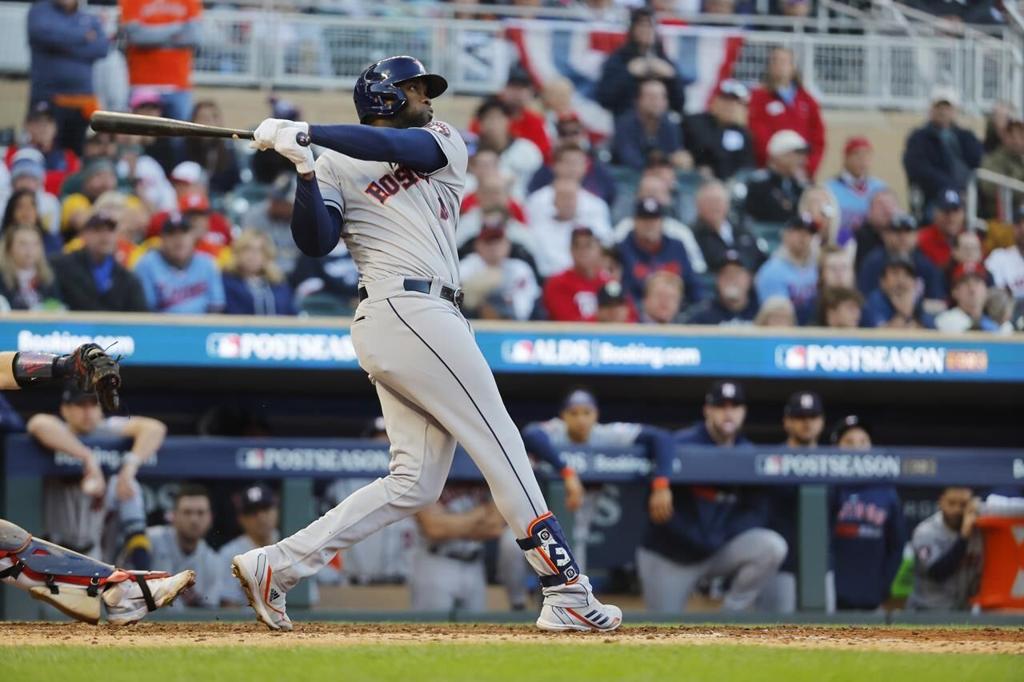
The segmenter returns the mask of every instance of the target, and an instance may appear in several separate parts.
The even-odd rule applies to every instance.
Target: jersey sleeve
[[[468,151],[464,141],[458,131],[449,124],[435,120],[424,127],[435,139],[448,162],[445,166],[431,173],[431,177],[461,193],[466,183],[468,160]]]
[[[344,217],[344,199],[341,189],[341,185],[338,180],[335,167],[330,158],[331,152],[320,155],[315,164],[315,173],[319,189],[325,205],[336,210]]]
[[[634,445],[639,437],[643,429],[643,425],[636,423],[614,422],[606,425],[607,429],[600,435],[603,441],[602,445],[609,445],[623,447],[628,447]]]

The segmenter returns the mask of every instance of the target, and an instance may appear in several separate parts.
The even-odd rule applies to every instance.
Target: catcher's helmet
[[[442,94],[448,87],[447,82],[442,76],[428,73],[421,61],[409,56],[392,56],[379,61],[370,66],[362,72],[355,85],[353,96],[357,113],[361,122],[370,117],[391,117],[400,111],[408,101],[398,84],[412,79],[423,77],[426,81],[428,97],[434,98]]]

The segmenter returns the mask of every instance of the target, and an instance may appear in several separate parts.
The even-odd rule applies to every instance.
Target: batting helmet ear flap
[[[398,84],[417,78],[423,78],[426,83],[428,97],[433,98],[445,92],[448,86],[447,81],[440,75],[428,73],[421,61],[409,56],[394,56],[379,61],[365,69],[357,80],[354,88],[353,97],[359,120],[363,122],[370,118],[378,117],[389,118],[397,114],[407,104],[407,97]]]

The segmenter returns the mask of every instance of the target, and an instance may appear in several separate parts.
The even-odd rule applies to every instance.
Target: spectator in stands
[[[688,303],[696,303],[702,297],[702,286],[692,266],[684,243],[663,234],[664,208],[655,198],[646,198],[637,202],[634,214],[634,230],[617,246],[623,267],[623,284],[631,296],[637,300],[643,297],[646,279],[653,273],[659,271],[668,271],[680,276],[684,280]]]
[[[610,55],[603,65],[601,75],[597,81],[596,100],[616,117],[624,113],[637,99],[640,81],[656,78],[664,84],[670,110],[681,114],[685,107],[685,97],[683,83],[678,70],[667,55],[657,36],[655,18],[652,10],[645,8],[632,10],[626,43],[619,49]]]
[[[183,158],[183,140],[164,136],[119,136],[122,145],[139,145],[134,151],[138,156],[151,158],[160,167],[163,176],[168,176]],[[147,116],[163,116],[167,115],[160,90],[151,87],[135,88],[129,101],[132,113]],[[149,180],[152,184],[158,179],[151,169],[152,164],[146,163],[144,168],[134,168],[134,175]]]
[[[16,223],[5,227],[2,233],[2,249],[0,253],[0,294],[12,310],[58,310],[63,308],[59,291],[52,271],[46,259],[43,242],[44,236],[38,225],[30,223]]]
[[[114,256],[117,246],[117,221],[113,215],[101,211],[92,215],[86,222],[80,234],[83,244],[81,249],[62,255],[54,261],[53,267],[57,283],[64,302],[69,310],[90,311],[132,312],[144,311],[148,309],[143,289],[137,277],[117,262]]]
[[[61,208],[61,229],[67,239],[79,233],[91,214],[94,202],[102,195],[117,188],[117,177],[113,163],[106,159],[97,158],[92,160],[83,170],[81,192],[69,195],[63,200]]]
[[[774,4],[773,13],[788,17],[805,18],[811,13],[812,5],[811,0],[775,0]]]
[[[885,188],[876,192],[870,199],[866,218],[860,229],[854,235],[856,243],[855,269],[859,273],[866,257],[883,244],[883,236],[896,219],[906,213],[901,208],[895,193],[890,188]]]
[[[195,248],[197,237],[186,220],[172,217],[165,222],[159,248],[149,251],[136,263],[134,271],[142,285],[150,309],[157,312],[202,314],[222,311],[225,306],[225,291],[221,275],[213,258],[205,253],[197,252]]]
[[[230,314],[259,315],[296,315],[291,290],[275,261],[275,246],[266,234],[251,229],[241,233],[231,246],[232,259],[223,276],[223,286],[225,299],[224,312]]]
[[[0,226],[0,230],[5,231],[17,226],[30,226],[38,228],[43,238],[44,250],[49,253],[55,253],[60,251],[63,243],[59,235],[46,232],[37,205],[37,196],[35,192],[26,189],[15,191],[6,204]]]
[[[819,276],[816,295],[805,304],[797,309],[797,317],[800,325],[819,324],[824,320],[823,311],[821,307],[821,293],[830,288],[852,288],[856,286],[856,280],[853,265],[853,255],[850,250],[829,244],[821,248],[818,258],[819,268]]]
[[[932,91],[929,123],[911,132],[907,140],[903,156],[903,165],[911,187],[920,191],[923,196],[922,214],[928,218],[935,204],[949,187],[961,192],[966,188],[972,173],[980,164],[982,153],[981,143],[971,131],[956,125],[957,109],[959,105],[958,96],[952,88],[940,86]]]
[[[6,151],[5,160],[7,167],[11,166],[15,154],[26,147],[34,148],[43,155],[46,172],[44,183],[45,191],[55,195],[59,193],[61,185],[65,177],[78,171],[81,166],[80,160],[74,151],[60,146],[57,138],[58,130],[52,106],[49,102],[42,101],[33,105],[27,113],[24,124],[24,138],[22,144],[9,146]]]
[[[572,267],[557,275],[550,277],[545,283],[543,293],[543,303],[550,319],[556,321],[595,321],[597,312],[597,293],[608,280],[608,276],[601,270],[602,253],[600,242],[592,230],[586,227],[576,227],[571,230],[570,247]]]
[[[915,559],[913,588],[906,607],[911,610],[960,610],[968,608],[968,600],[976,591],[981,569],[982,539],[975,526],[981,501],[974,497],[972,489],[961,486],[952,486],[944,489],[938,501],[938,511],[920,523],[914,530],[911,542]]]
[[[666,158],[675,168],[688,169],[692,167],[693,159],[684,148],[679,114],[668,109],[669,102],[664,84],[658,80],[650,79],[638,82],[635,106],[617,117],[611,146],[612,160],[614,164],[642,171],[651,157]]]
[[[820,297],[823,314],[822,326],[839,329],[856,329],[860,327],[865,302],[863,297],[855,288],[847,287],[830,287],[823,290]]]
[[[99,133],[89,128],[86,133],[85,140],[83,144],[79,170],[66,175],[59,188],[59,197],[62,199],[72,194],[81,193],[84,176],[84,168],[88,166],[93,159],[102,158],[112,162],[116,160],[118,153],[118,148],[115,136],[110,133]]]
[[[698,190],[695,197],[697,216],[694,228],[695,236],[708,269],[715,271],[723,265],[727,251],[737,252],[745,267],[752,272],[756,271],[766,259],[765,253],[755,237],[740,224],[733,224],[729,219],[729,196],[725,185],[718,181],[706,181]]]
[[[511,114],[508,106],[499,99],[491,98],[484,101],[475,112],[480,125],[478,148],[495,151],[499,157],[499,168],[507,177],[512,178],[511,196],[519,201],[524,198],[529,181],[543,164],[544,159],[541,151],[533,142],[524,137],[515,137],[511,128]]]
[[[749,91],[740,81],[728,79],[721,83],[713,96],[706,112],[685,117],[685,133],[684,140],[687,150],[692,154],[694,167],[706,177],[728,180],[738,173],[755,167],[752,137],[746,125],[747,105],[749,101]]]
[[[952,283],[954,272],[962,266],[969,266],[980,265],[984,269],[984,256],[981,239],[977,231],[973,230],[965,230],[956,236],[951,258],[943,274],[944,282],[948,291],[952,291]],[[994,283],[990,273],[985,271],[986,282],[990,287]]]
[[[965,230],[965,211],[961,195],[954,189],[950,188],[943,192],[935,201],[933,215],[933,224],[920,229],[918,233],[918,248],[941,272],[948,268],[957,236]]]
[[[807,185],[806,166],[808,150],[806,142],[799,134],[789,130],[784,130],[773,135],[768,145],[768,158],[766,167],[755,172],[748,179],[743,213],[755,220],[770,223],[785,223],[796,214],[799,200]]]
[[[644,289],[639,321],[646,324],[671,324],[685,321],[681,314],[685,300],[685,287],[683,279],[678,275],[669,271],[661,270],[653,273],[646,278]]]
[[[801,214],[790,220],[783,231],[781,247],[760,269],[755,277],[755,284],[759,300],[764,304],[770,297],[781,296],[790,300],[795,307],[807,306],[816,294],[818,275],[818,265],[814,256],[813,244],[818,228],[808,215]]]
[[[1020,205],[1015,212],[1013,231],[1015,241],[1015,245],[993,250],[985,261],[986,268],[992,275],[995,286],[1008,290],[1017,301],[1024,300],[1024,205]]]
[[[919,282],[917,286],[923,293],[925,299],[933,303],[929,303],[929,309],[941,309],[946,297],[946,292],[940,271],[933,264],[917,247],[916,223],[911,215],[896,215],[894,220],[882,233],[883,244],[872,251],[863,261],[858,272],[857,281],[858,288],[863,294],[868,295],[877,288],[884,268],[888,262],[894,258],[908,260],[913,264]]]
[[[985,306],[988,296],[987,272],[982,265],[976,263],[957,266],[953,274],[951,295],[956,305],[935,317],[935,328],[942,332],[955,333],[970,331],[1003,332],[1011,329],[1002,329],[1001,325],[985,314]]]
[[[238,582],[227,578],[231,573],[231,562],[233,557],[255,548],[273,544],[279,540],[279,507],[273,492],[263,483],[256,483],[243,489],[234,500],[238,524],[242,530],[242,534],[225,544],[218,550],[219,574],[222,578],[220,585],[220,604],[228,606],[244,606],[248,602]]]
[[[71,383],[62,392],[59,416],[37,413],[27,423],[27,432],[46,449],[69,456],[82,465],[82,480],[50,480],[45,483],[44,500],[44,525],[49,539],[96,558],[124,557],[133,569],[143,570],[150,569],[150,547],[145,535],[145,514],[142,492],[136,478],[140,465],[154,456],[162,445],[166,434],[166,426],[157,420],[136,415],[130,417],[104,417],[95,393],[84,391]],[[131,439],[130,449],[122,458],[119,471],[107,481],[97,459],[96,451],[81,440],[88,437]],[[117,547],[101,548],[108,515],[117,520],[112,534],[118,538]]]
[[[193,484],[183,484],[177,491],[170,516],[171,524],[149,527],[147,533],[153,548],[153,564],[174,573],[190,569],[196,573],[196,583],[181,595],[172,608],[180,610],[184,607],[217,608],[220,604],[222,587],[230,578],[219,570],[221,566],[217,554],[207,543],[205,537],[214,523],[209,494],[204,486]]]
[[[767,498],[759,493],[735,486],[695,486],[673,485],[666,479],[654,479],[649,508],[658,513],[649,525],[641,546],[637,551],[637,566],[647,610],[656,613],[676,613],[685,608],[690,594],[700,579],[718,577],[731,578],[722,607],[723,611],[744,611],[752,608],[760,592],[775,576],[787,553],[787,547],[783,538],[767,528],[770,510]],[[715,382],[705,397],[702,422],[674,434],[678,445],[722,447],[722,457],[727,457],[730,449],[747,447],[751,444],[741,433],[746,414],[746,401],[743,387],[733,380]]]
[[[876,610],[889,598],[892,583],[900,567],[906,541],[901,500],[895,487],[890,485],[861,485],[837,485],[831,497],[831,551],[834,569],[836,607],[843,610]],[[831,443],[840,449],[858,451],[870,450],[872,446],[870,430],[857,415],[848,415],[832,429]]]
[[[616,194],[615,181],[603,163],[595,155],[590,152],[585,133],[574,132],[583,130],[578,118],[573,117],[570,121],[559,122],[559,134],[553,156],[553,163],[542,166],[534,175],[527,189],[531,193],[551,183],[554,179],[567,175],[577,176],[583,188],[601,198],[609,207],[613,204]],[[560,131],[572,131],[563,136]]]
[[[520,244],[532,253],[534,249],[532,232],[527,229],[526,209],[508,195],[509,183],[500,172],[483,174],[479,176],[476,191],[466,197],[463,201],[456,242],[462,252],[482,228],[486,217],[493,219],[494,214],[500,213],[505,216],[510,238],[516,243]]]
[[[29,105],[33,106],[40,102],[51,104],[58,130],[56,145],[80,155],[90,114],[98,108],[93,81],[93,64],[107,54],[110,44],[99,15],[80,11],[78,0],[44,0],[32,4],[28,14],[28,40],[31,52]]]
[[[1018,118],[1016,109],[1012,103],[1005,101],[998,101],[993,104],[992,109],[986,118],[985,133],[983,143],[983,149],[986,154],[995,151],[1003,142],[1003,138],[1010,121]]]
[[[506,319],[528,320],[532,315],[541,291],[532,268],[525,261],[511,257],[512,247],[504,225],[500,223],[494,227],[486,226],[474,240],[474,251],[461,260],[459,268],[462,285],[467,301],[463,307],[472,312],[485,302],[491,294],[496,294],[509,314]]]
[[[195,162],[184,162],[175,167],[170,178],[177,197],[174,209],[155,213],[150,220],[147,230],[147,237],[158,237],[166,220],[174,214],[183,215],[195,221],[202,217],[201,231],[199,235],[199,249],[216,257],[220,255],[223,248],[231,245],[232,237],[232,226],[226,216],[212,210],[206,190],[200,176],[201,171]]]
[[[509,131],[512,137],[525,139],[533,143],[546,161],[550,158],[552,147],[547,131],[543,115],[531,107],[534,97],[533,83],[528,72],[520,66],[515,66],[509,73],[505,87],[495,97],[504,105],[510,118]],[[479,113],[477,118],[470,122],[469,131],[475,134],[480,134]]]
[[[56,241],[60,240],[60,222],[61,212],[60,203],[56,196],[46,191],[44,186],[45,168],[43,156],[39,151],[33,148],[25,148],[18,151],[13,157],[10,172],[12,192],[27,191],[33,194],[39,221],[49,239]]]
[[[839,174],[827,182],[826,186],[836,198],[840,212],[840,223],[836,243],[842,246],[854,239],[867,218],[872,197],[887,186],[884,181],[870,174],[874,154],[873,147],[868,139],[862,136],[848,138],[844,148],[843,167]]]
[[[797,214],[808,215],[817,227],[821,244],[835,244],[839,229],[840,214],[838,203],[834,195],[825,186],[812,184],[807,186],[801,194],[797,207]]]
[[[686,322],[690,324],[726,325],[751,325],[759,310],[759,305],[753,287],[753,277],[738,252],[734,250],[727,250],[723,256],[723,261],[715,275],[715,298],[702,300],[687,311]]]
[[[1024,181],[1024,119],[1011,119],[1007,123],[998,147],[984,156],[981,163],[982,168],[1011,178],[1018,181]],[[1024,200],[1024,192],[1010,192],[1010,206],[1002,206],[1000,199],[1002,194],[999,186],[979,180],[978,187],[980,194],[979,213],[982,217],[995,218],[1000,216],[1003,208],[1010,209]]]
[[[222,195],[231,191],[241,180],[238,158],[232,141],[214,138],[193,137],[185,139],[185,159],[197,163],[208,178],[209,192],[213,195]],[[201,100],[194,105],[191,118],[193,122],[204,125],[224,126],[223,116],[219,105],[214,100]]]
[[[199,45],[202,3],[197,0],[119,0],[121,28],[126,44],[125,52],[129,74],[129,82],[132,88],[156,88],[160,93],[163,108],[167,116],[180,120],[188,120],[192,113],[192,66],[193,52]]]
[[[636,203],[650,199],[656,200],[662,208],[663,214],[661,223],[663,234],[682,242],[686,250],[690,266],[694,272],[701,274],[708,270],[699,242],[691,229],[671,214],[672,197],[669,186],[659,171],[649,171],[642,175],[635,194],[635,203],[629,208],[634,208]],[[621,242],[633,232],[634,224],[633,209],[615,225],[613,231],[615,242]]]
[[[134,265],[136,253],[140,256],[146,247],[144,236],[145,221],[148,216],[137,197],[122,194],[116,191],[110,191],[98,196],[92,207],[93,212],[103,212],[116,221],[115,236],[116,245],[114,255],[116,262],[129,268]],[[76,236],[66,243],[63,249],[66,254],[83,248],[85,242],[81,236]]]
[[[638,321],[636,311],[620,282],[616,280],[609,280],[599,291],[597,297],[597,322],[606,323],[630,323]]]
[[[918,294],[917,277],[917,270],[913,261],[903,256],[890,256],[885,265],[878,287],[868,295],[864,313],[866,325],[872,327],[909,328],[934,328],[934,319],[924,308],[922,296]]]
[[[772,138],[781,131],[790,131],[799,134],[807,153],[805,173],[813,179],[823,156],[826,142],[826,133],[818,102],[803,86],[796,67],[794,52],[786,47],[776,47],[770,53],[766,72],[761,85],[751,93],[748,116],[750,131],[753,137],[757,162],[762,166],[768,165],[774,153],[770,146]]]
[[[773,327],[792,327],[797,326],[796,311],[792,301],[784,295],[773,295],[762,301],[761,306],[753,322],[754,326]]]
[[[328,254],[322,258],[312,258],[303,254],[299,257],[294,270],[288,277],[295,294],[295,304],[300,312],[311,315],[328,315],[345,316],[353,312],[358,302],[358,270],[343,240],[339,240],[338,245]]]
[[[294,172],[289,172],[276,178],[266,199],[255,204],[245,213],[241,220],[241,228],[246,229],[254,229],[270,236],[277,251],[277,265],[282,272],[291,272],[300,253],[291,234],[290,226],[296,187]]]
[[[586,227],[603,243],[609,243],[611,239],[610,219],[607,205],[596,196],[582,189],[579,183],[569,178],[557,180],[547,187],[542,188],[530,195],[526,205],[530,231],[533,237],[533,252],[538,270],[542,276],[547,277],[562,271],[569,266],[571,259],[569,252],[570,233],[578,226]]]

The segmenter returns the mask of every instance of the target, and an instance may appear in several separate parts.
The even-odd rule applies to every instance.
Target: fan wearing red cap
[[[935,325],[939,331],[955,333],[970,331],[1002,332],[1009,333],[1012,329],[1001,329],[1000,325],[985,314],[985,306],[988,293],[988,273],[980,263],[964,263],[956,267],[953,273],[951,294],[956,306],[936,316]]]
[[[854,136],[847,140],[844,148],[843,167],[837,176],[827,181],[826,186],[835,196],[840,208],[840,223],[837,241],[841,246],[851,239],[867,218],[872,197],[877,192],[887,187],[885,182],[870,174],[874,153],[872,143],[864,136]]]

